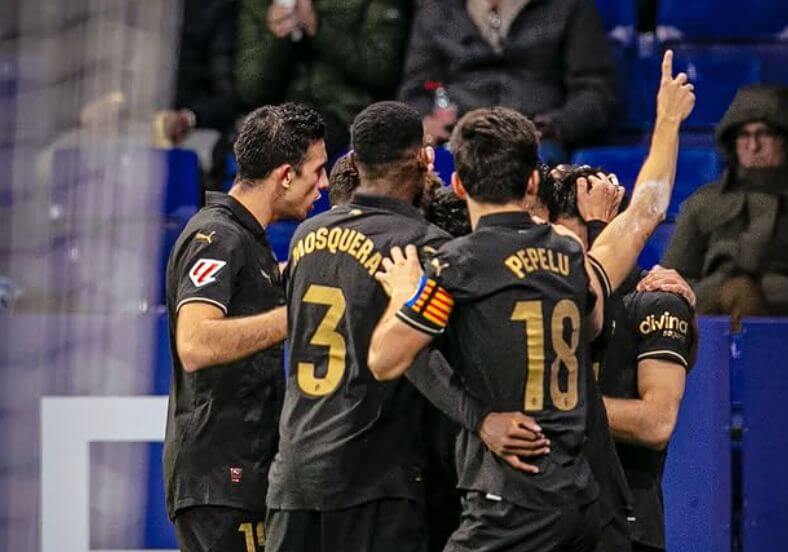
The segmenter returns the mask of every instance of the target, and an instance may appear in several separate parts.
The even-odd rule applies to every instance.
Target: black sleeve
[[[637,293],[632,310],[633,318],[638,338],[638,361],[646,359],[657,359],[675,362],[680,364],[689,370],[691,366],[692,353],[696,339],[693,312],[684,299],[676,295],[662,292]]]
[[[613,292],[611,285],[610,280],[603,266],[594,257],[589,254],[587,257],[590,265],[600,282],[604,296],[603,298],[606,302]]]
[[[245,261],[242,239],[237,230],[227,226],[217,224],[209,225],[196,232],[186,246],[177,264],[177,278],[176,313],[183,304],[191,302],[203,302],[212,304],[220,308],[227,315],[236,278]]]
[[[606,227],[608,223],[600,220],[592,220],[587,222],[588,242],[588,248],[590,249],[595,241]]]
[[[443,355],[437,350],[425,351],[420,354],[428,355],[428,359],[418,359],[405,374],[409,381],[441,412],[470,432],[476,433],[483,420],[492,411],[471,395],[467,391],[458,378]]]

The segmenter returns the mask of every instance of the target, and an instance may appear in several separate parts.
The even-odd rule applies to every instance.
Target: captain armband
[[[454,303],[452,296],[441,286],[434,279],[423,276],[413,297],[404,304],[397,313],[397,317],[402,321],[417,330],[430,335],[438,335],[442,333],[447,325]]]

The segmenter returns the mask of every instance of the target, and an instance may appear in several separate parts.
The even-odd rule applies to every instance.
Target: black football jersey
[[[621,297],[632,291],[641,277],[640,269],[635,269],[616,291],[611,294],[605,303],[604,329],[590,345],[591,360],[593,369],[589,374],[587,430],[587,438],[583,449],[599,487],[599,507],[601,528],[615,521],[614,528],[603,534],[608,537],[613,529],[621,534],[615,536],[625,541],[629,539],[628,526],[633,517],[633,498],[617,452],[602,399],[602,393],[597,379],[606,349],[610,344],[617,306],[621,304]]]
[[[682,297],[670,293],[633,291],[621,297],[613,296],[610,303],[612,326],[600,367],[599,382],[603,395],[628,399],[638,398],[638,361],[646,359],[657,359],[670,361],[690,369],[695,345],[697,340],[692,309]],[[663,504],[661,484],[667,450],[659,451],[632,444],[618,443],[617,450],[633,496],[634,520],[630,525],[633,540],[660,549],[665,547]]]
[[[210,304],[220,309],[228,318],[256,315],[284,305],[284,289],[278,266],[263,228],[245,207],[229,195],[209,191],[206,206],[191,219],[174,245],[167,267],[167,304],[173,368],[164,449],[164,474],[167,506],[171,518],[179,509],[197,505],[229,506],[264,512],[268,469],[277,448],[278,422],[284,392],[283,345],[276,345],[241,360],[188,373],[184,370],[177,354],[176,339],[178,310],[186,303],[199,302]]]
[[[280,426],[280,448],[270,472],[268,505],[275,508],[325,510],[343,508],[388,496],[423,500],[423,471],[425,460],[422,426],[425,401],[413,385],[405,378],[387,382],[376,382],[366,363],[372,331],[388,305],[388,297],[374,276],[392,246],[413,243],[430,254],[448,239],[448,235],[427,223],[415,207],[391,198],[357,193],[350,203],[309,219],[298,228],[291,242],[286,291],[287,296],[289,353],[285,399]],[[427,363],[428,354],[422,354],[419,361]]]
[[[527,460],[539,466],[539,475],[530,475],[517,471],[487,449],[477,435],[462,430],[457,445],[459,488],[489,493],[530,509],[551,509],[559,505],[590,502],[596,498],[597,489],[587,463],[581,452],[586,429],[587,371],[589,367],[586,343],[588,329],[585,317],[597,300],[590,288],[582,247],[576,240],[559,235],[551,225],[534,223],[526,212],[493,214],[481,218],[474,233],[447,243],[428,264],[420,289],[398,314],[404,322],[427,333],[440,334],[445,326],[444,352],[469,392],[496,411],[522,410],[535,418],[551,441],[551,453],[543,458]]]

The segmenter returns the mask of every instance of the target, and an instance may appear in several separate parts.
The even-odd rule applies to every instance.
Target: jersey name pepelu
[[[332,254],[343,253],[353,257],[372,277],[376,273],[382,260],[382,254],[375,249],[374,243],[361,232],[353,229],[336,227],[332,228],[322,227],[314,231],[311,231],[294,245],[291,254],[291,262],[294,268],[304,256],[320,251],[326,251]]]
[[[569,258],[567,254],[557,252],[549,248],[526,248],[518,251],[505,259],[504,263],[509,270],[514,273],[517,278],[522,279],[526,278],[528,274],[539,270],[550,271],[565,276],[569,276],[570,272],[570,267]]]

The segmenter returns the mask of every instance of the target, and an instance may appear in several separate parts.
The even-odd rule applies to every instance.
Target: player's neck
[[[502,213],[515,212],[527,212],[522,201],[514,201],[503,204],[480,203],[468,197],[467,201],[471,225],[474,230],[476,229],[480,218],[484,216]]]
[[[240,203],[250,212],[263,228],[266,228],[269,224],[275,220],[273,209],[273,203],[266,192],[263,186],[260,186],[248,189],[234,185],[228,193],[232,197]]]
[[[361,183],[356,191],[360,193],[387,197],[400,200],[409,203],[413,203],[415,197],[414,192],[415,187],[400,182],[393,184],[389,179],[364,179]]]

